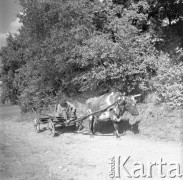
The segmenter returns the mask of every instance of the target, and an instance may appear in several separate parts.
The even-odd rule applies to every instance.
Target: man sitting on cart
[[[76,109],[74,105],[66,100],[66,98],[62,98],[64,99],[60,100],[57,106],[56,114],[59,116],[61,116],[66,122],[67,123],[71,123],[69,122],[73,121],[77,119],[76,113]]]

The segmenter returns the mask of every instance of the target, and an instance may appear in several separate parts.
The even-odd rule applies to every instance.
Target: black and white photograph
[[[0,0],[0,180],[183,180],[183,44],[183,0]]]

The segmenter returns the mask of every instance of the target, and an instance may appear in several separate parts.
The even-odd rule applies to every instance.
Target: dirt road
[[[56,137],[50,137],[49,132],[45,131],[38,134],[34,131],[32,122],[21,122],[17,107],[10,107],[11,111],[7,110],[8,108],[0,107],[0,132],[1,136],[0,141],[0,180],[9,179],[16,180],[27,179],[55,179],[66,180],[107,180],[114,176],[112,166],[112,162],[111,158],[115,156],[116,176],[118,176],[119,171],[117,166],[118,158],[121,155],[120,178],[115,177],[111,179],[132,179],[141,172],[141,170],[133,174],[132,171],[135,168],[134,163],[138,162],[144,165],[144,173],[146,177],[141,176],[137,179],[147,179],[149,162],[160,162],[160,160],[167,163],[167,165],[163,167],[163,175],[170,169],[174,169],[180,164],[181,173],[183,174],[183,166],[181,156],[182,149],[181,144],[170,142],[153,141],[139,135],[128,135],[122,136],[120,140],[116,140],[114,136],[110,135],[106,136],[98,135],[91,139],[89,135],[73,133],[74,131],[67,129],[65,133],[63,133]],[[158,174],[158,168],[155,164],[152,171],[152,179],[156,180],[161,179],[160,174]],[[173,160],[177,165],[170,168],[170,164]],[[171,173],[172,177],[179,170],[178,169]],[[124,162],[129,156],[129,159],[123,167]],[[173,179],[181,179],[179,176]],[[132,178],[126,177],[130,174]],[[169,179],[168,176],[163,179]]]

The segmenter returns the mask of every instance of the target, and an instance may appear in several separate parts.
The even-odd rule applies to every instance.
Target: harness
[[[81,117],[74,121],[75,122],[79,122],[83,121],[83,120],[88,118],[89,117],[99,113],[105,112],[107,110],[111,108],[111,112],[113,110],[115,114],[115,112],[111,107],[117,104],[119,109],[119,104],[121,103],[118,103],[122,100],[121,99],[119,100],[119,99],[112,104],[105,108],[101,110],[96,111],[90,114],[89,114],[86,116]],[[124,100],[123,104],[125,107],[125,102]],[[124,107],[123,110],[122,112],[124,113]],[[122,113],[119,114],[121,116]],[[116,114],[118,117],[117,113]]]
[[[124,114],[125,110],[125,103],[124,99],[122,103],[121,101],[123,100],[119,99],[118,100],[114,102],[114,103],[103,109],[92,113],[93,114],[90,114],[86,117],[92,116],[96,115],[94,114],[102,113],[108,110],[110,111],[110,118],[113,119],[112,115],[113,116],[117,117],[114,119],[119,119],[120,116]]]
[[[116,100],[116,105],[114,105],[118,108],[119,112],[118,114],[114,109],[115,108],[111,108],[111,110],[113,114],[114,115],[118,118],[124,114],[125,110],[125,102],[124,100],[121,104],[120,101],[122,100],[118,100],[117,102]],[[122,107],[123,108],[120,107],[121,105]]]

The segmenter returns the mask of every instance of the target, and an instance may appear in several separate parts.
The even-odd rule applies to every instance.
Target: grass
[[[180,142],[182,138],[183,134],[183,132],[182,111],[180,110],[169,110],[164,106],[160,105],[160,106],[155,105],[152,103],[147,103],[145,104],[141,104],[139,108],[140,113],[139,117],[137,117],[140,121],[139,127],[140,131],[141,134],[150,137],[160,139],[177,141]]]
[[[4,105],[0,105],[0,110],[1,108],[0,115],[1,120],[7,119],[5,120],[13,120],[11,119],[16,120],[18,121],[22,119],[21,114],[21,112],[19,106],[12,106],[8,104]]]

